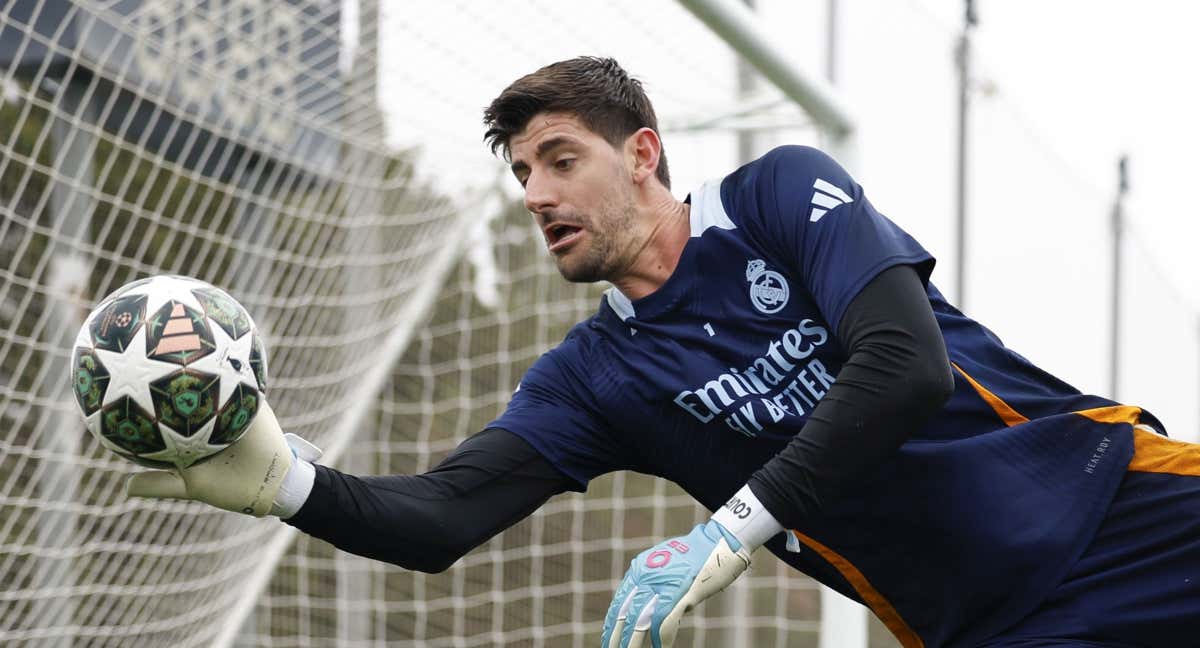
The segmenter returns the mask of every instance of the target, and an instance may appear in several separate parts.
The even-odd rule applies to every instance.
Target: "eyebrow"
[[[548,153],[554,149],[564,145],[575,143],[576,139],[565,136],[556,136],[540,142],[535,151],[534,159],[541,159]],[[520,160],[511,164],[510,169],[515,174],[521,171],[530,169],[528,165]]]

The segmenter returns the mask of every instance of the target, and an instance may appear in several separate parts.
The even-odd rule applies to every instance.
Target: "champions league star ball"
[[[267,368],[260,335],[246,310],[224,291],[198,280],[180,276],[156,276],[129,283],[101,301],[85,321],[74,343],[71,378],[74,395],[91,434],[106,448],[137,463],[156,468],[183,468],[208,458],[239,439],[255,417],[264,396]]]

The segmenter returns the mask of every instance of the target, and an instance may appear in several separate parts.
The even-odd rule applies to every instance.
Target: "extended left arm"
[[[836,330],[849,355],[834,383],[802,429],[781,452],[750,478],[749,482],[706,524],[698,526],[687,536],[666,541],[635,558],[610,607],[604,624],[603,647],[671,646],[682,613],[727,586],[748,567],[750,554],[773,536],[813,514],[846,487],[879,465],[946,403],[953,389],[953,377],[942,337],[919,276],[910,266],[897,266],[884,271],[863,288],[847,308]]]
[[[910,266],[896,266],[881,273],[851,302],[838,326],[838,338],[845,346],[848,357],[831,388],[812,413],[803,429],[781,452],[749,479],[748,489],[784,528],[791,528],[820,509],[822,504],[880,464],[946,403],[955,386],[944,342],[920,279]]]

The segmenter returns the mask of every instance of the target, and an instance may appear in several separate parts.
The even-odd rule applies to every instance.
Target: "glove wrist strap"
[[[741,542],[748,551],[752,552],[775,535],[784,531],[781,525],[754,494],[748,485],[745,485],[714,514],[712,519],[716,521]]]
[[[293,462],[284,478],[274,499],[270,514],[286,520],[291,517],[303,506],[311,492],[315,478],[315,469],[312,463],[297,456],[293,458]]]

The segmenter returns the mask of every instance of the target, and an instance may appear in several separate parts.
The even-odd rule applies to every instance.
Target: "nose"
[[[536,213],[555,207],[558,203],[557,195],[551,183],[544,180],[541,174],[534,172],[526,179],[524,201],[526,209],[531,212]]]

